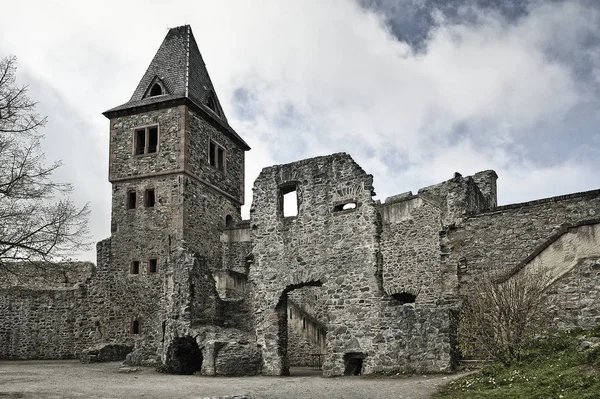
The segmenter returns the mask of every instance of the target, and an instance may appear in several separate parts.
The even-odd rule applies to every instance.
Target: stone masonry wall
[[[440,258],[440,231],[442,231],[441,210],[428,201],[416,196],[401,202],[383,204],[380,208],[383,226],[381,238],[381,251],[383,262],[383,270],[382,277],[384,290],[388,295],[406,293],[414,295],[418,303],[435,303],[445,290],[451,290],[456,287],[447,287],[443,286],[453,281],[451,274],[447,276],[442,272]]]
[[[93,337],[93,332],[85,330],[86,321],[89,317],[87,310],[87,286],[96,271],[92,263],[77,263],[41,264],[15,264],[14,272],[0,282],[0,359],[57,359],[76,358]]]
[[[80,312],[80,305],[84,298],[83,286],[70,288],[43,290],[16,288],[0,289],[0,318],[2,322],[0,326],[0,359],[66,359],[78,357],[84,343],[80,338],[79,329],[79,324],[85,315]]]
[[[189,120],[189,131],[185,150],[186,168],[191,174],[200,178],[209,184],[221,190],[229,195],[240,204],[244,204],[244,151],[228,137],[190,109],[186,112]],[[209,144],[211,140],[225,150],[225,168],[222,172],[217,167],[210,165],[208,156],[209,152]],[[240,220],[239,210],[233,215],[235,223]]]
[[[257,340],[263,351],[263,374],[285,374],[289,365],[287,355],[287,293],[307,285],[320,286],[327,311],[327,353],[323,366],[324,376],[342,375],[345,369],[345,355],[359,353],[363,356],[363,374],[396,368],[400,364],[408,364],[415,369],[444,371],[450,369],[450,346],[448,310],[444,308],[413,308],[389,297],[382,291],[380,273],[381,257],[379,253],[380,217],[372,200],[372,179],[347,154],[335,154],[263,169],[255,183],[251,223],[255,262],[250,269],[250,282],[255,285],[256,293],[254,297]],[[298,215],[294,217],[283,217],[283,196],[291,188],[297,188]],[[342,204],[351,203],[356,205],[354,209],[343,210]],[[400,329],[401,323],[409,323],[406,328]]]
[[[548,295],[553,296],[551,301],[558,312],[558,316],[555,322],[557,328],[562,329],[585,328],[592,328],[600,325],[600,288],[598,284],[600,280],[600,258],[590,258],[582,261],[572,270],[553,284],[548,290]]]
[[[560,230],[563,224],[573,224],[579,221],[598,217],[600,213],[600,190],[586,192],[556,197],[519,204],[498,207],[491,211],[473,215],[467,218],[463,228],[453,229],[448,232],[449,243],[452,248],[451,262],[457,266],[461,289],[464,293],[472,279],[490,274],[499,275],[511,270],[530,255],[540,246]]]

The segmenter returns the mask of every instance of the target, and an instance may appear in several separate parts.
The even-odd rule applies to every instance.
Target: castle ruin
[[[264,168],[254,183],[250,220],[242,220],[241,207],[244,203],[244,154],[251,149],[228,123],[189,25],[171,29],[128,102],[103,113],[110,120],[109,149],[109,180],[112,185],[111,237],[97,243],[97,263],[50,266],[44,271],[23,269],[25,280],[9,279],[0,284],[0,359],[56,359],[81,357],[87,361],[112,360],[126,356],[129,364],[151,364],[179,357],[175,343],[186,342],[197,349],[197,370],[206,375],[286,375],[291,366],[319,363],[325,376],[401,370],[435,372],[451,371],[456,363],[455,318],[462,297],[476,279],[489,273],[508,276],[521,269],[548,271],[554,278],[546,293],[558,298],[561,328],[590,327],[600,324],[600,189],[513,205],[497,206],[496,173],[490,170],[465,177],[458,174],[445,182],[388,198],[382,203],[374,200],[373,179],[348,154],[340,153]],[[291,200],[294,214],[285,214]]]

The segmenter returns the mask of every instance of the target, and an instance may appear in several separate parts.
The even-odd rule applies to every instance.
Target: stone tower
[[[186,25],[170,29],[129,101],[103,113],[110,120],[109,179],[112,185],[112,205],[110,249],[102,248],[106,259],[98,265],[98,274],[108,286],[99,302],[103,302],[109,320],[103,328],[105,336],[133,341],[149,348],[159,347],[165,336],[168,285],[178,271],[172,255],[175,249],[183,247],[195,254],[210,271],[217,268],[221,260],[219,236],[223,228],[240,220],[240,208],[244,201],[244,156],[249,147],[228,124],[190,27]]]

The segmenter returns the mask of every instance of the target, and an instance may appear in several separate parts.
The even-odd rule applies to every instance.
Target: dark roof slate
[[[215,122],[223,128],[246,150],[251,149],[245,142],[229,125],[217,96],[189,24],[169,30],[164,40],[128,102],[104,112],[107,117],[140,107],[155,106],[161,103],[176,100],[189,100]],[[147,97],[150,87],[157,76],[160,80],[166,92],[161,95],[152,97]],[[217,114],[207,106],[210,95],[213,99]]]

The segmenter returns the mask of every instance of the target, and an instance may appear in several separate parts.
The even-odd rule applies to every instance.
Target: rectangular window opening
[[[130,273],[133,274],[139,274],[139,261],[132,261],[130,268]]]
[[[155,273],[157,272],[158,260],[155,258],[151,259],[149,259],[148,264],[148,273]]]
[[[141,155],[153,153],[156,153],[158,148],[158,126],[152,126],[150,127],[141,128],[135,130],[134,143],[134,151],[135,155]]]
[[[157,152],[158,140],[158,127],[150,127],[147,129],[148,135],[148,142],[147,153],[153,153]]]
[[[210,140],[209,145],[209,164],[214,167],[223,172],[225,171],[226,167],[226,150],[221,146],[214,141]]]
[[[135,209],[136,207],[136,192],[134,191],[129,191],[127,194],[127,209]]]
[[[224,169],[225,162],[224,155],[224,151],[222,148],[218,147],[217,150],[217,165],[219,170],[223,171]]]
[[[295,187],[291,191],[287,192],[283,191],[283,217],[292,217],[298,215],[298,204],[297,191]]]
[[[146,189],[144,197],[145,207],[154,207],[155,205],[155,193],[154,189]]]
[[[209,162],[211,166],[216,166],[215,151],[216,145],[211,141],[209,145]]]
[[[139,320],[133,320],[132,322],[131,329],[131,333],[134,334],[140,334],[141,329],[140,328],[140,324]]]
[[[136,137],[135,135],[135,153],[136,155],[140,155],[145,153],[146,143],[146,131],[145,129],[135,130]]]

